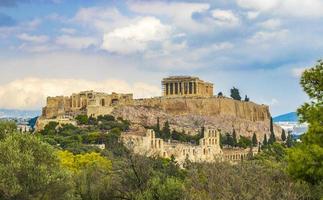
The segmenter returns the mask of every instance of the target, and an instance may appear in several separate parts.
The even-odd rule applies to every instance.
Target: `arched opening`
[[[111,105],[115,105],[118,104],[119,100],[117,99],[112,99],[111,101]]]
[[[101,106],[105,106],[105,99],[101,99],[101,104],[100,102]]]

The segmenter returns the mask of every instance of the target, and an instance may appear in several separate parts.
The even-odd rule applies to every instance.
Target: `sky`
[[[39,109],[45,105],[47,96],[67,95],[84,90],[93,90],[107,92],[133,93],[136,98],[161,96],[161,78],[172,75],[188,75],[197,76],[204,80],[214,83],[214,93],[223,92],[227,97],[231,87],[238,87],[243,98],[246,94],[253,102],[269,105],[272,116],[294,111],[304,102],[308,100],[299,83],[300,76],[303,70],[316,64],[316,60],[323,58],[323,0],[224,0],[166,1],[76,0],[0,0],[0,108],[19,109]]]

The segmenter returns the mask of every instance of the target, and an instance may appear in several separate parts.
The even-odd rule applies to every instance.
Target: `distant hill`
[[[0,118],[32,118],[40,115],[41,113],[41,111],[39,110],[25,110],[7,109],[0,109]]]
[[[285,114],[274,117],[273,120],[275,122],[298,122],[298,117],[296,112],[292,112]]]

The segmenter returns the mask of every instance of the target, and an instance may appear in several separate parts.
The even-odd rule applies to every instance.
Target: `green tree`
[[[255,133],[253,133],[252,140],[252,142],[253,146],[257,146],[258,142],[257,137]]]
[[[237,145],[238,146],[242,148],[246,148],[252,146],[252,141],[248,138],[241,135],[240,136],[239,141]]]
[[[288,132],[287,139],[286,138],[286,143],[287,147],[292,147],[293,143],[293,139],[291,134],[292,133]]]
[[[276,138],[274,132],[272,132],[269,137],[268,142],[269,145],[274,144],[272,143],[276,142]]]
[[[219,92],[217,96],[219,97],[223,97],[223,93],[221,92]]]
[[[240,101],[241,99],[240,93],[238,89],[234,87],[231,89],[230,90],[230,95],[233,99],[238,100]]]
[[[274,133],[273,122],[272,116],[270,119],[270,132],[271,134]]]
[[[83,125],[85,125],[89,123],[89,119],[87,115],[79,115],[76,117],[74,118],[76,119],[78,124]]]
[[[164,126],[162,130],[162,138],[166,140],[167,138],[167,140],[171,138],[171,132],[170,128],[169,123],[167,120],[164,124]]]
[[[74,181],[76,185],[76,193],[83,199],[107,199],[108,192],[110,191],[106,189],[112,184],[110,173],[112,167],[112,162],[98,153],[93,152],[89,153],[73,155],[70,151],[60,151],[57,153],[60,160],[61,166],[73,174]]]
[[[159,132],[160,132],[160,120],[158,116],[157,118],[156,131]]]
[[[244,101],[249,102],[250,100],[250,99],[246,94],[245,97]]]
[[[12,121],[0,120],[0,140],[5,138],[9,132],[10,133],[15,132],[17,129],[16,123]]]
[[[284,141],[288,138],[286,138],[286,134],[284,129],[282,129],[282,132],[281,137],[282,141]]]
[[[147,189],[142,193],[138,193],[138,195],[135,199],[142,200],[158,199],[161,200],[179,200],[183,199],[184,187],[183,181],[179,179],[172,177],[161,178],[158,176],[154,176],[153,178],[149,180]]]
[[[270,135],[268,140],[268,144],[270,144],[270,145],[274,143],[276,141],[275,132],[274,134],[273,120],[271,116],[270,121]]]
[[[268,144],[267,137],[266,133],[264,136],[263,145],[265,148]]]
[[[67,172],[60,167],[59,161],[53,148],[49,145],[40,141],[39,139],[34,136],[27,134],[21,134],[13,133],[0,142],[0,199],[27,199],[25,200],[34,199],[73,199],[72,187],[72,183]]]
[[[297,111],[301,122],[307,122],[309,125],[308,131],[301,137],[302,142],[289,149],[287,158],[288,164],[287,170],[291,176],[297,179],[304,180],[310,183],[315,184],[322,182],[323,178],[323,61],[319,60],[317,64],[303,73],[300,82],[304,90],[310,98],[311,102],[303,104]]]
[[[41,132],[41,134],[46,135],[53,135],[57,134],[57,126],[60,125],[56,122],[50,122],[46,125],[45,126],[44,128]]]

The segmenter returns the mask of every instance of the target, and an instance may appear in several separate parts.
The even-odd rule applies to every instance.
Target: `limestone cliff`
[[[214,97],[210,98],[202,98],[193,97],[189,98],[162,98],[140,99],[134,101],[134,105],[128,106],[117,106],[112,113],[117,117],[121,117],[129,120],[133,123],[148,126],[156,125],[157,118],[159,117],[161,126],[167,119],[169,121],[172,128],[179,131],[184,131],[188,134],[194,134],[203,126],[217,128],[221,129],[223,133],[227,131],[231,133],[234,128],[238,135],[241,135],[251,137],[253,133],[257,133],[257,138],[261,140],[265,134],[269,135],[270,117],[269,107],[265,105],[259,105],[252,102],[244,102],[231,99]],[[277,127],[275,127],[277,136],[280,136],[281,130]]]

